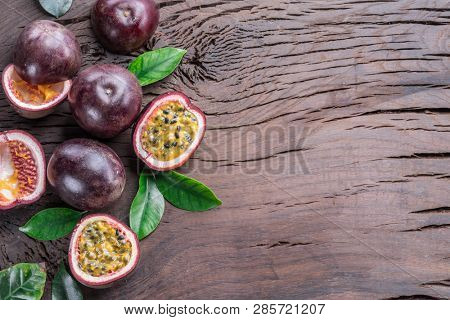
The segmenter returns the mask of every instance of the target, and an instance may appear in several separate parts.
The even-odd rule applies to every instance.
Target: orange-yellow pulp
[[[59,84],[37,85],[32,85],[23,80],[11,80],[11,88],[14,95],[18,99],[26,103],[34,105],[40,105],[45,104],[53,100],[57,97],[59,93],[54,86]]]

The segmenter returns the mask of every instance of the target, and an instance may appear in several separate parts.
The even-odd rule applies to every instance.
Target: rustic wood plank
[[[158,230],[142,243],[143,257],[136,272],[125,283],[108,290],[86,290],[87,297],[92,299],[249,298],[376,298],[449,298],[450,164],[449,0],[368,1],[364,0],[301,1],[293,0],[182,0],[161,1],[161,26],[147,47],[177,46],[189,50],[183,63],[173,76],[145,89],[145,102],[170,89],[182,90],[207,112],[209,128],[204,143],[184,171],[210,185],[225,202],[220,209],[198,214],[188,213],[169,207]],[[0,214],[0,268],[22,261],[46,261],[51,278],[59,262],[66,255],[68,239],[42,243],[27,238],[17,230],[35,211],[62,204],[51,189],[39,203]],[[10,108],[2,92],[0,98],[0,130],[16,128],[30,130],[41,141],[48,157],[59,142],[68,138],[88,136],[73,122],[66,103],[53,115],[38,121],[21,120]],[[2,69],[10,62],[15,39],[29,20],[48,18],[35,2],[23,0],[0,0],[2,10],[0,14],[0,65]],[[133,57],[109,54],[96,42],[89,25],[90,0],[76,0],[70,12],[59,20],[77,34],[83,49],[83,67],[96,63],[117,63],[125,66]],[[126,221],[129,205],[136,191],[139,164],[133,154],[129,131],[107,143],[122,157],[127,169],[128,182],[125,194],[109,211]]]

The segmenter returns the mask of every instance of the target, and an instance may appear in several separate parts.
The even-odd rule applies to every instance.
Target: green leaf
[[[66,208],[49,208],[51,209],[46,209],[36,214],[23,226],[18,229],[32,238],[39,240],[54,240],[63,237],[72,232],[77,223],[84,213]]]
[[[40,300],[43,294],[46,280],[46,272],[40,265],[33,263],[21,263],[4,270],[0,271],[0,300]]]
[[[205,211],[216,207],[222,204],[222,203],[213,192],[213,191],[199,181],[188,177],[174,171],[170,171],[168,172],[162,172],[156,175],[156,183],[158,188],[166,200],[176,207],[188,211]]]
[[[154,178],[151,173],[145,170],[140,174],[139,185],[139,189],[132,203],[130,211],[130,225],[132,229],[138,236],[140,240],[146,237],[156,229],[160,222],[164,212],[165,205],[164,198],[156,186]]]
[[[48,13],[52,15],[57,18],[61,17],[62,16],[68,12],[72,5],[73,0],[39,0],[39,2],[42,8]]]
[[[145,86],[154,83],[163,79],[172,73],[180,63],[187,50],[168,47],[166,47],[144,53],[131,62],[129,66],[129,71],[135,74],[141,86]]]
[[[70,275],[66,270],[64,263],[65,262],[61,262],[59,269],[54,278],[52,284],[52,300],[83,300],[83,296],[79,285]]]

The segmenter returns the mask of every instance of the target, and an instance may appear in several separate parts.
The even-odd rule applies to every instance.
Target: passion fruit
[[[88,68],[83,71],[74,79],[72,87],[69,94],[68,99],[73,115],[77,123],[85,130],[95,136],[101,138],[111,138],[119,134],[131,126],[136,119],[141,109],[142,103],[142,89],[135,75],[130,72],[126,69],[116,65],[108,64],[103,65],[96,65]]]
[[[159,22],[159,9],[154,0],[98,0],[93,8],[91,16],[91,21],[94,32],[101,43],[107,50],[118,53],[127,54],[143,46],[149,40],[156,30]]]
[[[129,228],[111,215],[103,214],[92,214],[82,219],[73,232],[70,244],[68,256],[69,264],[71,271],[76,280],[89,287],[96,288],[100,288],[110,286],[114,282],[125,277],[134,270],[139,260],[140,254],[139,242],[135,233]]]
[[[50,159],[47,170],[47,175],[49,183],[53,186],[61,199],[70,205],[81,210],[95,210],[106,207],[116,201],[121,196],[125,186],[126,180],[125,170],[123,164],[117,154],[107,146],[96,141],[87,139],[72,139],[63,143],[56,148]]]
[[[16,71],[13,64],[9,64],[4,70],[2,74],[2,84],[7,98],[14,109],[17,112],[22,116],[29,119],[34,119],[44,117],[53,112],[55,107],[61,103],[67,96],[71,86],[72,81],[68,80],[52,84],[34,85],[28,83],[22,79]]]
[[[18,38],[15,48],[13,61],[16,71],[20,78],[31,85],[50,84],[61,82],[71,79],[79,71],[81,64],[81,51],[80,46],[74,34],[68,29],[62,25],[52,21],[44,20],[37,20],[26,26]]]
[[[34,203],[41,198],[46,188],[45,167],[46,165],[44,152],[40,143],[33,136],[26,132],[19,130],[12,130],[10,131],[0,132],[0,210],[4,210],[12,208],[18,205]]]
[[[183,93],[177,92],[170,92],[160,96],[151,102],[146,110],[140,118],[135,128],[133,136],[133,144],[136,155],[149,167],[155,170],[162,171],[172,170],[183,165],[196,150],[204,137],[206,126],[206,118],[202,111],[196,106],[192,104],[188,98]]]

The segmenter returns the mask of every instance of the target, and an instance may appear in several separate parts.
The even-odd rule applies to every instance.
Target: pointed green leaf
[[[139,189],[132,203],[130,211],[130,225],[132,229],[138,236],[140,240],[146,237],[156,229],[160,222],[164,212],[165,204],[163,197],[156,186],[154,178],[152,174],[145,169],[140,175],[139,184]]]
[[[65,267],[64,262],[61,262],[59,269],[54,278],[52,284],[52,300],[83,300],[83,296],[79,285],[71,276],[67,271]]]
[[[222,203],[217,197],[214,192],[202,183],[196,180],[181,174],[174,171],[167,172],[162,172],[156,175],[156,183],[158,188],[166,200],[176,207],[188,211],[204,211],[212,209],[222,204]]]
[[[46,280],[46,272],[41,266],[35,263],[21,263],[4,270],[0,271],[0,300],[40,300],[43,294]]]
[[[147,52],[139,56],[134,60],[133,60],[129,66],[129,71],[135,74],[141,86],[145,86],[161,80],[170,75],[177,67],[186,53],[186,50],[168,47],[167,47]]]
[[[84,213],[66,208],[48,208],[36,214],[23,226],[18,229],[32,238],[39,240],[54,240],[63,237],[72,232],[74,228]]]
[[[68,12],[72,5],[73,0],[39,0],[39,2],[42,8],[47,12],[57,18],[61,17],[62,16]]]

